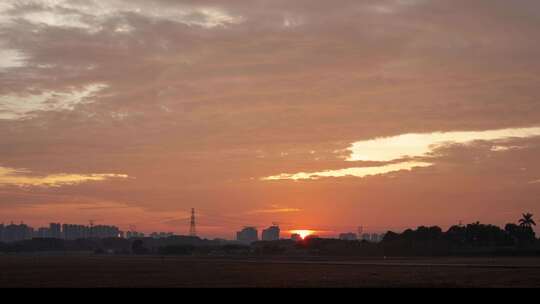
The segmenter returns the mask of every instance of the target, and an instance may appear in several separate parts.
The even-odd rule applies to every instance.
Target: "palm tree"
[[[536,226],[536,224],[534,220],[533,219],[533,214],[529,213],[525,213],[527,214],[523,214],[523,218],[519,220],[520,226],[526,228],[532,228],[532,226]]]

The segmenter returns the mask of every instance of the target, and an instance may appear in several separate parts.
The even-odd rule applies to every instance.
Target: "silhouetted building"
[[[49,226],[49,238],[60,239],[62,239],[62,225],[59,223],[51,223]]]
[[[119,238],[121,235],[119,228],[114,226],[105,226],[101,225],[99,226],[95,226],[90,228],[90,237],[93,238],[97,239],[114,238]]]
[[[342,233],[344,234],[340,234],[339,238],[341,239],[339,240],[352,241],[357,241],[358,239],[358,237],[356,233]]]
[[[371,242],[375,243],[379,243],[382,242],[386,234],[372,234],[371,237]]]
[[[169,233],[161,232],[155,232],[151,234],[150,237],[154,239],[166,239],[174,236],[174,233],[168,232]]]
[[[4,242],[16,242],[25,240],[29,240],[33,238],[33,229],[27,225],[23,224],[18,225],[10,224],[4,228]]]
[[[144,233],[140,233],[135,231],[128,231],[126,234],[126,238],[129,239],[133,239],[144,238],[145,236],[145,234]]]
[[[265,241],[276,241],[280,240],[280,231],[281,233],[280,227],[276,226],[272,226],[267,229],[263,230],[262,235],[262,240]]]
[[[370,242],[371,240],[371,235],[366,233],[362,235],[362,240],[365,241]]]
[[[258,231],[256,228],[252,227],[246,227],[241,231],[237,233],[237,241],[248,244],[250,244],[259,240],[258,235]]]
[[[71,240],[86,239],[90,237],[90,228],[86,226],[80,225],[78,225],[64,224],[62,228],[62,232],[64,240]]]
[[[48,228],[43,227],[34,232],[34,238],[50,238],[51,236],[50,229]]]

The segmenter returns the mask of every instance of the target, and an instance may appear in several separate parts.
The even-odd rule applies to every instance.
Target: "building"
[[[33,237],[35,238],[48,239],[61,239],[65,238],[62,232],[62,225],[58,223],[51,223],[48,228],[44,227],[40,228],[35,231],[34,230]]]
[[[86,226],[80,225],[78,225],[64,224],[62,228],[62,234],[64,239],[67,240],[71,240],[86,239],[90,237],[90,228]]]
[[[128,231],[126,234],[126,238],[129,239],[138,239],[146,237],[144,233],[140,233],[135,231]]]
[[[90,228],[90,237],[92,238],[99,239],[114,238],[118,238],[122,235],[118,227],[112,226],[105,226],[101,225],[99,226],[95,226]]]
[[[363,234],[361,239],[363,240],[361,241],[365,241],[370,242],[371,240],[371,235],[366,233],[364,234]]]
[[[358,239],[358,235],[355,233],[342,233],[344,234],[340,234],[339,238],[340,240],[349,241],[357,241]]]
[[[26,240],[30,240],[34,237],[33,236],[34,233],[32,228],[24,224],[16,225],[12,223],[4,228],[3,239],[3,241],[8,243],[13,242],[17,242]]]
[[[39,238],[43,239],[46,238],[50,238],[51,235],[50,230],[51,229],[43,227],[34,232],[34,238]]]
[[[237,233],[237,241],[248,244],[250,244],[259,240],[258,234],[258,230],[254,227],[246,227],[241,231]]]
[[[59,223],[51,223],[49,226],[49,233],[48,238],[60,239],[64,238],[62,236],[62,225]]]
[[[267,229],[263,230],[262,235],[262,240],[265,241],[276,241],[280,240],[280,231],[281,233],[280,227],[276,226],[272,226]]]
[[[379,243],[381,241],[380,236],[380,235],[375,233],[371,235],[371,242],[375,243]]]
[[[151,234],[150,237],[154,239],[166,239],[172,237],[174,237],[174,233],[168,232],[169,233],[161,232],[155,232]]]

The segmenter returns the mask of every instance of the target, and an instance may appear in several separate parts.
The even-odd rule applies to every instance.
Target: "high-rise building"
[[[248,244],[250,244],[259,240],[258,235],[258,230],[254,227],[245,227],[243,230],[237,233],[237,241]]]
[[[60,239],[62,238],[62,225],[59,223],[51,223],[49,226],[49,238]]]
[[[86,226],[80,225],[76,225],[64,224],[62,228],[62,234],[64,239],[67,240],[72,240],[85,239],[90,237],[90,228]]]
[[[272,226],[267,229],[263,230],[262,235],[262,240],[265,241],[276,241],[280,240],[280,231],[281,233],[280,227],[276,226]]]
[[[339,240],[350,241],[357,241],[358,239],[358,235],[355,233],[342,233],[344,234],[340,234],[339,238],[341,239]]]
[[[120,231],[118,227],[112,226],[105,226],[101,225],[99,226],[95,226],[90,228],[90,233],[92,238],[99,239],[112,238],[116,238],[120,237]]]
[[[30,227],[24,224],[16,225],[12,223],[4,228],[4,242],[16,242],[25,240],[29,240],[33,238],[33,229]]]
[[[34,232],[34,238],[50,238],[51,236],[50,229],[48,228],[43,227]]]

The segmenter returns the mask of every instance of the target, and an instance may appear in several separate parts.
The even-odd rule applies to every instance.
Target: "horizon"
[[[191,207],[197,209],[197,232],[210,238],[230,238],[243,226],[268,227],[277,222],[286,230],[312,230],[323,236],[357,231],[360,226],[375,234],[425,226],[450,227],[459,223],[490,223],[499,226],[518,221],[523,212],[540,213],[540,59],[540,1],[468,0],[248,0],[223,1],[213,0],[88,0],[2,0],[0,8],[0,221],[24,221],[37,228],[54,222],[110,224],[147,233],[158,231],[188,234]]]
[[[466,223],[460,222],[451,226],[433,225],[420,225],[412,227],[399,227],[399,229],[385,229],[361,226],[357,227],[351,227],[351,229],[333,230],[328,230],[312,228],[291,228],[288,224],[286,229],[281,229],[281,239],[288,239],[298,234],[304,239],[307,237],[315,235],[322,238],[338,238],[342,234],[352,233],[360,238],[365,235],[373,235],[371,234],[383,235],[389,232],[400,233],[409,230],[414,230],[423,227],[440,227],[444,232],[453,227],[460,226],[464,226],[475,224],[479,221],[475,222]],[[105,226],[118,228],[124,235],[129,232],[144,233],[146,238],[155,233],[171,233],[175,236],[190,236],[189,229],[189,219],[186,219],[186,225],[187,229],[174,231],[154,231],[140,230],[135,227],[131,227],[127,228],[118,226],[113,223],[93,223],[93,226],[89,223],[71,223],[60,221],[50,221],[45,224],[32,225],[32,224],[24,221],[16,222],[15,221],[5,222],[0,221],[0,225],[18,225],[23,224],[28,226],[36,232],[41,228],[50,228],[50,225],[56,224],[84,226],[89,228],[95,226]],[[270,225],[266,226],[239,226],[236,231],[230,231],[226,234],[216,235],[203,235],[197,233],[196,237],[203,239],[221,239],[233,241],[236,240],[236,233],[247,227],[251,227],[257,230],[260,238],[262,235],[262,230],[275,226],[282,228],[277,222]],[[508,224],[519,224],[519,221],[509,221],[501,225],[490,223],[484,223],[480,222],[480,224],[493,225],[503,229]],[[537,233],[539,228],[535,226],[531,228]],[[363,229],[363,233],[359,233],[359,229]]]

